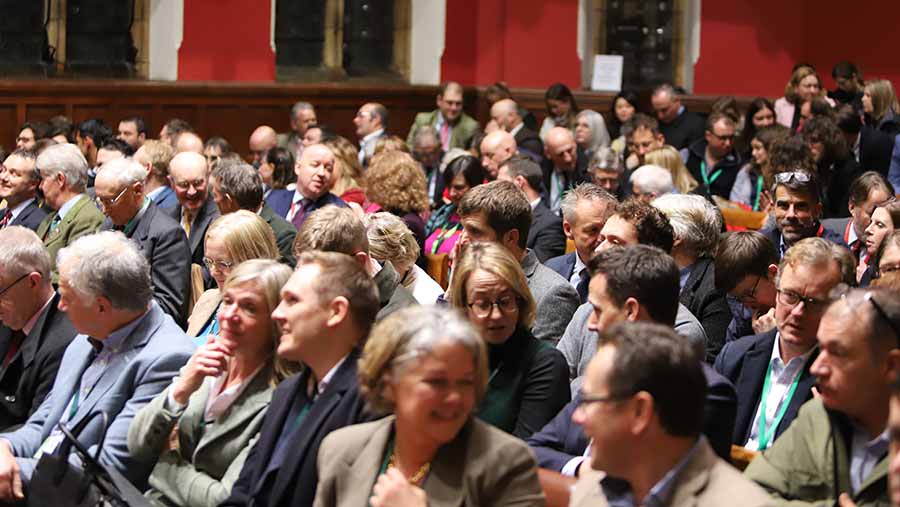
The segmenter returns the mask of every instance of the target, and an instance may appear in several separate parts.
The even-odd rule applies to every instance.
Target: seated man
[[[147,173],[140,164],[130,159],[117,159],[107,163],[97,176],[95,183],[97,199],[106,218],[99,230],[114,230],[122,232],[126,237],[135,241],[150,265],[153,297],[163,311],[171,316],[183,328],[186,324],[190,278],[190,251],[187,240],[179,224],[145,196],[143,186]]]
[[[379,139],[386,136],[386,131],[388,120],[388,111],[386,107],[379,103],[366,103],[361,106],[354,117],[353,122],[356,129],[356,134],[360,140],[358,154],[360,164],[365,168],[374,154],[375,148]]]
[[[510,133],[514,137],[517,147],[522,154],[534,160],[540,160],[544,153],[544,145],[538,133],[526,127],[520,113],[518,105],[510,98],[499,100],[491,106],[490,112],[492,120],[503,130]]]
[[[542,173],[539,165],[524,155],[515,155],[501,164],[498,174],[496,179],[512,182],[524,193],[532,208],[532,223],[527,237],[526,247],[534,251],[540,262],[544,262],[550,258],[563,254],[566,247],[566,241],[560,217],[553,213],[542,201],[540,194],[542,183]]]
[[[251,161],[253,167],[258,168],[261,164],[267,152],[271,149],[277,147],[277,133],[273,128],[267,125],[261,125],[252,132],[248,142],[252,158]]]
[[[152,299],[150,269],[146,259],[131,241],[114,232],[101,232],[80,238],[60,252],[60,310],[66,312],[79,333],[67,348],[52,388],[39,408],[22,427],[12,432],[0,434],[0,501],[22,500],[40,453],[55,451],[63,437],[56,424],[63,422],[70,428],[98,410],[106,413],[110,419],[99,457],[101,463],[118,471],[138,488],[144,488],[154,463],[138,462],[131,458],[126,443],[128,428],[136,412],[164,390],[189,358],[194,348],[191,341]],[[93,454],[103,431],[101,418],[95,418],[80,432],[79,441]]]
[[[666,143],[680,150],[685,148],[704,137],[704,119],[696,113],[688,111],[681,102],[680,95],[671,84],[662,84],[654,89],[651,98],[651,103],[659,123],[660,131],[665,138]]]
[[[182,132],[175,137],[173,141],[174,150],[176,154],[188,152],[200,154],[202,155],[204,151],[204,143],[200,136],[193,132]]]
[[[660,249],[645,245],[611,248],[599,253],[588,263],[591,274],[590,291],[590,318],[588,329],[590,335],[592,355],[585,363],[589,363],[597,347],[597,336],[617,324],[625,322],[654,322],[672,327],[677,314],[678,272],[673,260]],[[582,462],[587,440],[580,428],[572,423],[572,414],[578,406],[578,394],[584,377],[578,377],[573,384],[573,401],[539,432],[530,437],[528,441],[535,451],[540,467],[549,468],[570,476],[577,475],[578,468]],[[709,388],[707,395],[703,432],[707,435],[713,447],[720,456],[729,456],[736,401],[734,387],[704,363],[703,369]],[[697,354],[696,361],[702,363],[703,356]]]
[[[382,264],[369,256],[369,244],[365,226],[358,216],[351,209],[328,206],[311,214],[297,233],[293,247],[293,254],[297,259],[304,252],[314,251],[337,252],[353,257],[373,280],[378,289],[380,308],[376,318],[379,320],[402,308],[418,304],[411,292],[401,284],[401,278],[389,260]]]
[[[868,171],[854,180],[849,189],[848,209],[851,217],[847,218],[833,218],[822,220],[823,227],[832,234],[841,236],[844,242],[850,249],[858,263],[866,254],[865,242],[866,238],[865,230],[871,222],[871,215],[877,206],[889,200],[894,198],[894,189],[881,174],[873,171]]]
[[[659,123],[656,119],[642,113],[637,113],[623,125],[623,133],[628,141],[630,155],[626,163],[627,169],[633,169],[645,165],[645,155],[650,152],[661,148],[667,144],[667,140],[660,130]]]
[[[546,193],[542,196],[545,203],[554,213],[559,213],[559,206],[565,192],[588,180],[587,168],[588,162],[583,150],[579,148],[571,130],[563,127],[553,127],[547,134],[544,149],[545,158],[542,165],[544,189]]]
[[[488,180],[497,180],[499,169],[501,165],[515,154],[517,150],[517,145],[513,135],[503,130],[497,130],[485,136],[480,145],[481,161],[484,168],[488,175]]]
[[[789,250],[781,262],[776,280],[775,329],[764,333],[748,336],[726,344],[715,361],[715,369],[734,383],[738,393],[738,409],[733,442],[753,450],[764,450],[780,437],[796,417],[801,405],[811,398],[815,380],[809,369],[819,352],[816,346],[816,333],[831,290],[841,283],[852,284],[854,280],[854,264],[848,250],[820,238],[808,238],[799,242]]]
[[[414,139],[415,133],[421,126],[431,126],[438,132],[441,149],[446,152],[453,148],[466,149],[473,136],[480,130],[478,122],[463,111],[463,87],[457,82],[443,82],[440,87],[436,100],[438,109],[425,113],[418,113],[406,139],[407,145],[412,146]]]
[[[53,385],[64,351],[77,333],[66,315],[57,308],[59,297],[50,283],[50,258],[38,237],[30,230],[20,226],[11,226],[0,230],[0,323],[0,352],[3,358],[0,370],[0,430],[9,431],[22,424],[36,411]]]
[[[440,135],[436,129],[429,125],[424,125],[415,129],[412,133],[412,142],[410,146],[413,156],[425,173],[427,194],[431,208],[435,209],[443,205],[443,197],[445,189],[445,185],[441,167],[443,158],[445,153],[441,147]]]
[[[545,264],[565,278],[578,292],[580,305],[586,303],[590,276],[587,269],[587,264],[602,241],[601,232],[607,220],[614,213],[617,203],[616,198],[598,186],[591,183],[583,183],[565,194],[561,207],[563,218],[563,229],[565,236],[575,244],[575,251],[548,260]]]
[[[461,247],[469,241],[491,241],[499,243],[510,251],[515,258],[520,260],[528,285],[536,304],[536,317],[531,331],[536,338],[555,344],[561,336],[578,305],[578,296],[567,280],[540,263],[535,253],[526,247],[528,234],[532,219],[531,207],[522,193],[514,184],[506,181],[497,181],[477,186],[466,193],[460,202],[458,212],[464,232],[457,244]]]
[[[174,155],[174,151],[170,145],[157,140],[150,139],[144,142],[133,155],[133,159],[146,168],[148,175],[144,185],[146,194],[160,209],[167,209],[179,204],[175,194],[169,183],[169,165]]]
[[[35,169],[35,153],[19,148],[7,157],[0,168],[0,201],[6,200],[5,208],[0,208],[0,229],[11,226],[18,225],[26,227],[35,231],[48,213],[39,204],[36,197],[37,189],[41,181],[40,173]]]
[[[717,289],[728,294],[733,317],[726,332],[726,343],[754,333],[761,333],[775,328],[775,309],[776,289],[775,282],[778,272],[779,256],[774,246],[767,237],[756,231],[737,231],[726,234],[719,244],[715,258],[715,284]]]
[[[629,179],[632,195],[643,202],[649,204],[657,198],[674,192],[675,188],[671,172],[663,167],[652,165],[643,165],[636,169],[631,175]]]
[[[894,290],[875,288],[867,290],[852,290],[832,303],[823,316],[817,335],[820,352],[810,370],[817,378],[819,396],[804,404],[794,422],[774,445],[751,462],[744,475],[766,488],[781,505],[836,505],[839,496],[845,497],[839,505],[888,505],[887,454],[889,443],[888,416],[892,385],[900,373],[900,298]],[[896,489],[890,493],[896,503]]]
[[[772,503],[763,490],[745,479],[729,464],[716,456],[707,439],[701,433],[703,427],[705,380],[693,350],[685,340],[664,326],[656,324],[624,324],[616,327],[601,336],[601,344],[589,367],[579,406],[572,416],[591,439],[591,467],[604,473],[583,473],[573,490],[570,505],[576,507],[602,505],[694,505],[767,506]]]
[[[589,162],[588,169],[588,173],[590,177],[590,181],[618,199],[621,199],[624,195],[623,188],[623,177],[625,165],[619,154],[610,148],[606,147],[601,147],[594,154]]]
[[[714,112],[709,115],[706,124],[705,137],[692,143],[687,149],[688,156],[685,164],[696,181],[702,183],[711,195],[715,195],[728,199],[742,163],[740,156],[734,148],[735,132],[735,123],[726,113]]]
[[[316,210],[329,205],[344,207],[348,206],[344,201],[330,192],[334,179],[333,173],[335,158],[330,148],[322,144],[315,144],[304,148],[302,156],[295,165],[295,172],[297,176],[296,188],[294,192],[273,190],[269,195],[267,202],[276,213],[294,225],[296,229],[300,229],[306,217]]]
[[[311,507],[315,496],[318,477],[316,464],[319,446],[326,435],[335,429],[373,419],[364,410],[365,402],[359,392],[357,368],[361,348],[374,322],[379,306],[376,286],[358,262],[340,253],[310,251],[297,256],[297,269],[281,291],[282,300],[272,315],[281,332],[277,354],[280,359],[304,364],[304,371],[283,381],[274,392],[256,444],[251,450],[228,499],[222,503],[222,507],[253,506],[282,506]]]

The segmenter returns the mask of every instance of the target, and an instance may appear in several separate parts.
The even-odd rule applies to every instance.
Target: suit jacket
[[[456,124],[451,126],[450,133],[450,137],[448,149],[452,148],[467,149],[468,144],[474,135],[480,131],[480,126],[476,120],[462,112]],[[427,125],[437,128],[438,116],[439,110],[437,109],[430,112],[417,113],[406,140],[408,147],[413,148],[415,132],[419,127]]]
[[[738,470],[717,456],[707,442],[701,441],[696,453],[689,459],[672,486],[670,506],[719,507],[725,505],[736,507],[754,507],[773,506],[774,502],[764,490],[742,475]],[[605,507],[609,505],[600,485],[600,481],[605,475],[601,472],[592,471],[581,476],[573,488],[569,506],[574,507]],[[635,499],[638,503],[644,499]]]
[[[575,149],[577,154],[575,171],[570,176],[566,186],[563,190],[564,192],[571,189],[580,184],[591,180],[588,170],[589,161],[584,151],[580,146]],[[543,177],[542,201],[549,209],[550,205],[552,174],[555,169],[552,160],[545,159],[540,163]]]
[[[738,394],[737,413],[732,443],[743,446],[749,438],[753,421],[759,405],[763,386],[776,338],[776,329],[768,332],[744,337],[725,345],[716,360],[715,369],[733,383]],[[817,381],[809,370],[818,353],[817,348],[809,358],[801,373],[796,390],[775,432],[775,440],[787,429],[796,417],[801,406],[812,397],[811,389]]]
[[[291,223],[286,221],[284,218],[276,214],[270,206],[264,203],[262,208],[259,213],[260,217],[266,220],[266,221],[272,229],[276,239],[276,243],[281,254],[280,262],[284,263],[293,268],[296,264],[296,260],[293,255],[292,250],[293,244],[297,231]]]
[[[178,205],[177,197],[174,191],[170,186],[167,185],[162,187],[162,190],[156,195],[153,198],[154,203],[161,209],[168,209]]]
[[[188,242],[181,225],[151,202],[137,222],[127,234],[137,245],[150,264],[152,285],[154,298],[165,312],[171,316],[181,327],[185,325],[190,289],[190,264],[186,261],[191,257]],[[106,218],[99,230],[112,230],[114,226],[111,220]]]
[[[385,261],[382,266],[382,269],[375,275],[374,280],[379,292],[379,300],[381,307],[375,319],[380,320],[396,311],[409,306],[419,305],[417,301],[410,291],[410,290],[400,284],[400,276],[389,261]]]
[[[251,446],[257,437],[273,391],[270,381],[273,366],[269,364],[262,368],[228,409],[218,417],[214,425],[203,422],[212,384],[208,378],[197,391],[191,395],[186,406],[178,410],[167,409],[166,403],[170,387],[161,393],[136,415],[128,435],[128,447],[131,454],[141,461],[157,461],[149,480],[151,497],[162,497],[170,504],[214,507],[226,499],[239,474]],[[176,425],[178,429],[178,450],[159,455]]]
[[[205,234],[211,222],[221,215],[210,193],[207,199],[194,218],[190,230],[190,235],[188,238],[188,242],[190,249],[190,262],[202,266],[206,269],[203,263],[203,258],[205,254]],[[180,203],[164,211],[180,225],[182,218],[182,207]]]
[[[555,345],[562,336],[579,305],[579,297],[574,288],[564,279],[552,270],[541,264],[533,251],[528,250],[521,264],[530,290],[535,300],[536,306],[536,317],[532,329],[532,334],[537,338]]]
[[[266,204],[280,217],[285,218],[289,212],[294,192],[284,189],[272,189],[267,196],[265,200]]]
[[[19,213],[20,214],[7,225],[11,226],[16,225],[25,227],[34,231],[37,229],[48,213],[45,209],[39,206],[36,200],[33,200]],[[4,216],[8,208],[0,208],[0,219]]]
[[[518,149],[526,151],[529,154],[534,156],[539,161],[544,158],[544,145],[538,133],[524,126],[515,134],[514,138]]]
[[[768,238],[775,247],[780,260],[784,252],[781,251],[781,231],[775,226],[767,226],[759,231]],[[841,246],[847,247],[843,237],[843,231],[839,232],[821,226],[819,232],[819,236]]]
[[[54,284],[58,284],[58,273],[56,265],[56,257],[59,250],[73,242],[77,238],[97,231],[104,219],[103,215],[87,195],[82,195],[71,209],[66,213],[65,218],[61,220],[54,232],[49,232],[53,219],[58,215],[54,213],[48,214],[39,225],[36,231],[37,235],[41,238],[50,255],[52,266],[52,280]]]
[[[190,337],[197,337],[207,326],[216,313],[222,300],[222,296],[221,291],[217,288],[205,290],[194,306],[190,316],[188,318],[188,322],[186,334]]]
[[[534,457],[523,442],[481,421],[470,419],[452,441],[440,447],[431,462],[431,470],[422,484],[430,507],[481,506],[544,506],[544,499],[539,484]],[[354,507],[367,505],[393,432],[395,417],[389,416],[377,421],[347,427],[335,431],[325,439],[319,451],[318,465],[321,472],[314,507]]]
[[[193,345],[171,318],[153,301],[145,317],[120,345],[120,352],[112,356],[99,379],[87,396],[81,399],[76,412],[66,423],[71,428],[91,413],[103,411],[111,418],[100,455],[100,462],[117,470],[139,489],[143,489],[154,464],[136,459],[129,453],[126,444],[128,429],[136,413],[167,387],[193,352]],[[9,445],[19,464],[24,482],[29,480],[36,461],[32,458],[42,443],[61,420],[94,353],[85,335],[77,335],[66,349],[53,387],[39,408],[22,427],[13,432],[0,435]],[[80,433],[79,440],[93,454],[100,438],[102,422],[99,417],[93,419]]]
[[[280,468],[269,472],[276,475],[272,478],[267,478],[270,463],[293,405],[298,398],[303,397],[309,381],[309,369],[285,380],[275,389],[256,444],[252,447],[237,481],[233,486],[230,496],[220,505],[236,507],[281,506],[307,507],[313,504],[318,476],[316,460],[322,440],[331,432],[342,427],[370,420],[371,416],[364,412],[365,402],[358,391],[357,368],[360,350],[353,350],[339,367],[323,392],[316,397],[300,426],[286,437],[285,444],[292,450],[286,456]]]
[[[570,253],[554,257],[544,262],[544,265],[556,272],[566,280],[570,280],[574,272],[574,268],[576,263],[576,252],[572,252]]]
[[[562,218],[551,212],[544,202],[540,202],[533,210],[532,221],[528,234],[526,247],[534,251],[539,261],[543,262],[551,258],[565,253],[566,239],[562,226]]]
[[[726,331],[733,317],[724,292],[718,290],[715,285],[715,264],[712,258],[700,258],[695,263],[680,293],[679,300],[700,322],[703,327],[707,337],[706,348],[706,361],[712,364],[724,344]]]
[[[279,133],[276,138],[276,146],[280,148],[286,148],[296,159],[298,145],[302,142],[301,138],[293,131],[283,133]]]
[[[0,430],[10,431],[22,424],[38,409],[54,382],[65,350],[77,333],[66,314],[58,310],[59,294],[54,294],[48,306],[41,314],[7,367],[0,370]],[[5,354],[9,347],[12,331],[5,326],[0,326],[0,354]]]

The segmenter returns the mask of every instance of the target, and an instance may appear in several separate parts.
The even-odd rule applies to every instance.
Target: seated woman
[[[197,301],[188,319],[187,335],[195,338],[194,343],[199,346],[205,344],[209,335],[215,336],[219,334],[220,327],[217,315],[222,298],[221,289],[232,268],[238,264],[247,260],[259,258],[277,260],[281,257],[272,229],[265,220],[250,211],[242,210],[216,218],[210,225],[205,236],[205,253],[204,262],[218,287],[204,292]]]
[[[751,152],[750,161],[741,168],[737,175],[729,197],[730,201],[745,205],[753,211],[768,211],[771,204],[771,198],[769,190],[774,182],[769,156],[769,152],[776,141],[789,136],[789,129],[781,125],[772,125],[758,129],[750,140]]]
[[[274,189],[284,189],[293,191],[296,180],[296,175],[294,171],[294,156],[288,149],[276,147],[267,151],[263,157],[259,169],[259,173],[266,188],[264,199]]]
[[[744,161],[751,157],[751,141],[761,129],[775,125],[775,118],[774,107],[772,103],[769,99],[761,97],[757,97],[750,104],[744,117],[743,128],[734,145],[735,149]]]
[[[661,148],[650,152],[645,155],[645,163],[658,166],[667,169],[672,175],[672,179],[675,187],[679,194],[684,194],[695,193],[703,195],[707,194],[705,186],[702,188],[684,164],[680,154],[675,148],[669,145],[666,145]]]
[[[365,212],[370,213],[382,210],[390,212],[400,217],[413,233],[421,250],[425,240],[425,223],[421,214],[430,209],[427,193],[427,185],[424,173],[410,154],[397,150],[387,150],[376,154],[369,163],[365,178],[366,184],[366,195],[370,203]]]
[[[539,430],[559,412],[571,398],[568,383],[568,366],[562,353],[548,344],[535,338],[530,331],[535,317],[535,304],[520,264],[505,248],[493,243],[473,243],[465,246],[459,259],[455,261],[450,293],[451,305],[463,312],[479,331],[483,340],[488,344],[490,375],[487,393],[477,412],[479,418],[522,439]]]
[[[421,268],[415,264],[419,254],[418,246],[412,233],[400,218],[387,212],[377,212],[363,217],[369,243],[369,253],[371,257],[380,262],[390,261],[401,278],[400,283],[409,290],[419,304],[428,305],[435,304],[440,296],[444,294],[442,287],[435,281]]]
[[[335,430],[322,441],[318,456],[319,478],[314,505],[318,507],[401,506],[413,507],[463,505],[486,507],[511,506],[544,506],[534,458],[524,443],[472,417],[472,412],[485,395],[488,362],[485,347],[475,330],[457,313],[435,307],[410,307],[392,315],[373,328],[359,362],[360,389],[374,412],[395,414],[380,420]]]
[[[217,338],[210,337],[204,345],[198,348],[170,386],[136,414],[129,430],[128,439],[129,452],[138,459],[156,463],[149,480],[150,488],[145,495],[156,504],[171,506],[216,506],[227,498],[262,424],[274,387],[290,372],[277,362],[275,351],[278,341],[278,333],[270,315],[278,303],[280,290],[291,274],[290,268],[273,260],[254,259],[242,263],[233,269],[223,286],[224,296],[219,318],[222,331]]]
[[[426,254],[449,254],[453,249],[462,231],[459,217],[456,212],[459,203],[464,195],[472,188],[483,183],[487,174],[478,158],[467,155],[461,155],[451,160],[442,172],[447,193],[450,202],[437,209],[430,217],[425,228],[426,240],[424,245]]]
[[[575,122],[576,115],[579,111],[574,95],[568,87],[562,83],[555,83],[548,88],[545,93],[545,102],[547,114],[540,128],[539,135],[542,141],[546,142],[546,136],[552,128],[557,126],[566,128],[574,132]]]
[[[586,157],[590,158],[599,148],[609,146],[610,142],[610,138],[609,133],[606,128],[603,116],[597,112],[592,110],[582,110],[576,117],[574,134],[577,145],[584,150]]]
[[[621,155],[625,154],[626,144],[625,137],[622,132],[622,126],[638,112],[638,98],[635,92],[628,90],[623,90],[618,93],[613,100],[610,115],[609,130],[612,141],[610,146],[617,154]]]
[[[884,254],[881,245],[887,237],[900,227],[900,201],[892,198],[887,202],[879,204],[873,211],[870,224],[865,231],[865,243],[866,253],[862,256],[857,269],[857,278],[861,287],[868,286],[875,277],[881,266],[881,258]]]

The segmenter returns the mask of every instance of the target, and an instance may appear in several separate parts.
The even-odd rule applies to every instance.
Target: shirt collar
[[[63,219],[68,212],[72,209],[81,197],[86,194],[79,194],[72,198],[62,205],[57,211],[57,213],[60,219]]]
[[[348,356],[346,355],[340,359],[325,375],[318,383],[317,388],[317,395],[322,394],[327,387],[327,386],[333,378],[340,366],[344,363]]]
[[[573,274],[580,275],[582,270],[586,269],[586,265],[581,259],[577,252],[575,252],[575,262],[573,270]]]
[[[15,220],[18,216],[29,204],[35,200],[34,198],[28,198],[10,210],[11,216],[10,221]]]
[[[109,334],[106,339],[102,340],[104,352],[114,353],[117,352],[125,340],[138,326],[147,316],[151,312],[149,307],[143,314],[116,330]],[[154,300],[150,305],[155,305],[157,304]]]
[[[541,198],[539,197],[534,200],[530,202],[530,204],[532,211],[534,211],[541,201]]]
[[[519,124],[512,129],[511,129],[509,133],[513,136],[515,136],[518,132],[524,128],[524,122],[520,122]]]
[[[147,193],[147,197],[153,199],[154,199],[169,187],[163,185]]]
[[[780,353],[780,332],[776,332],[776,335],[772,353],[770,358],[770,362],[777,360],[779,365],[785,366],[798,362],[802,365],[805,364],[808,359],[816,348],[816,346],[811,347],[810,349],[803,354],[792,359],[786,365],[784,362]]]
[[[361,141],[360,140],[361,144],[367,144],[379,136],[380,136],[384,133],[384,129],[379,129],[363,137]]]
[[[26,336],[30,334],[37,322],[39,318],[47,309],[53,300],[55,294],[51,294],[51,295],[39,311],[36,312],[23,327],[22,331]]]
[[[600,480],[600,485],[611,506],[616,505],[641,505],[645,507],[663,507],[669,505],[674,492],[674,488],[682,472],[697,453],[700,447],[701,442],[705,440],[705,436],[701,435],[675,466],[671,469],[651,488],[646,497],[639,504],[633,497],[633,492],[628,483],[616,478],[606,475]]]

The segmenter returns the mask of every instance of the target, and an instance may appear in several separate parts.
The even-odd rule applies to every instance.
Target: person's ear
[[[510,246],[518,246],[520,235],[520,231],[517,229],[512,229],[503,235],[503,243]]]
[[[631,426],[631,431],[633,435],[637,436],[645,433],[647,429],[652,423],[654,416],[654,400],[651,394],[645,391],[640,391],[634,395],[630,403],[631,407],[629,411],[633,418]]]
[[[326,324],[329,328],[333,328],[345,321],[349,313],[349,302],[347,298],[340,295],[332,300],[329,305],[329,315]]]
[[[563,231],[567,239],[574,241],[574,235],[572,226],[567,220],[563,220]]]
[[[95,299],[95,303],[97,310],[101,313],[108,313],[112,310],[112,306],[111,301],[107,298],[103,296],[97,296]]]
[[[774,264],[770,264],[767,269],[767,276],[770,281],[774,284],[774,282],[779,270],[778,265]]]
[[[524,189],[527,183],[527,181],[523,176],[519,175],[518,175],[514,178],[514,182],[519,189]]]
[[[636,322],[640,320],[641,306],[639,302],[633,297],[628,297],[623,305],[627,321],[632,322]]]
[[[353,257],[368,273],[369,269],[369,257],[367,253],[361,251],[354,254],[353,253]]]

